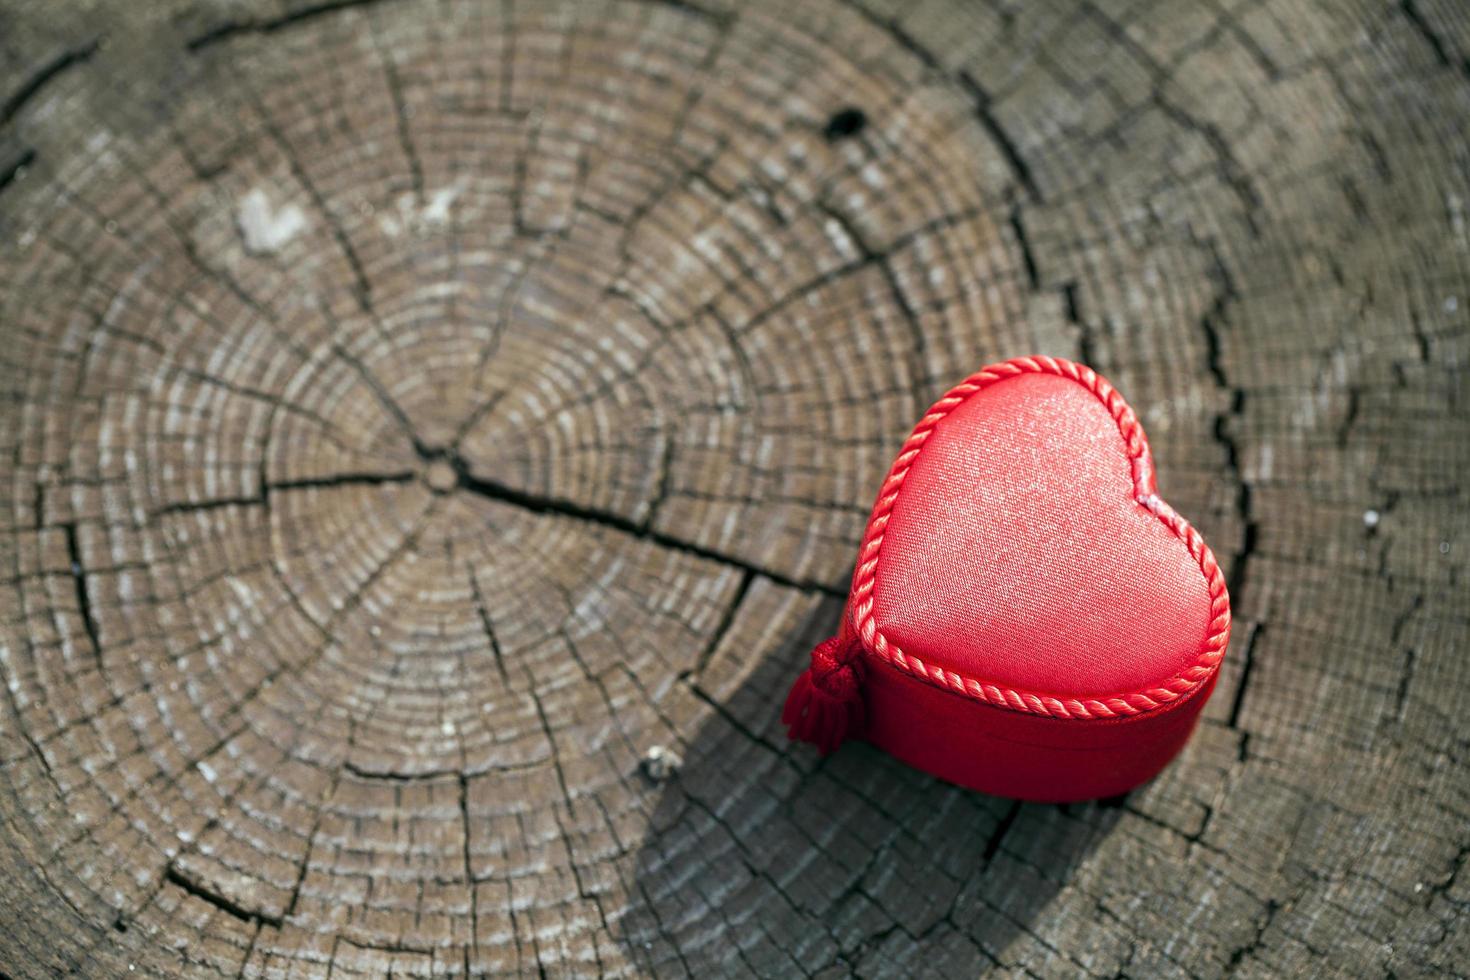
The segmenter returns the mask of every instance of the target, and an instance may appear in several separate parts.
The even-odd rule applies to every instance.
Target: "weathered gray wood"
[[[95,4],[12,0],[0,14],[0,447],[6,505],[0,527],[0,971],[10,977],[716,974],[1169,976],[1456,973],[1470,964],[1467,600],[1470,311],[1470,18],[1450,0],[1340,6],[1297,3],[685,3],[382,2]],[[1156,782],[1120,801],[1071,807],[1022,806],[943,786],[857,745],[824,762],[785,742],[774,714],[808,646],[832,626],[867,508],[892,452],[927,401],[980,364],[1034,351],[1087,359],[1125,391],[1150,429],[1165,495],[1203,530],[1228,568],[1239,626],[1219,689],[1188,752]],[[641,762],[657,746],[683,761],[661,782]]]

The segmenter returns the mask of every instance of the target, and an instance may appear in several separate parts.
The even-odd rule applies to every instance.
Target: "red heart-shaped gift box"
[[[863,737],[897,758],[947,780],[986,792],[1032,800],[1064,801],[1113,796],[1150,779],[1181,749],[1214,685],[1229,638],[1231,617],[1224,577],[1203,538],[1157,495],[1151,454],[1140,423],[1119,393],[1090,368],[1060,359],[1033,356],[986,367],[947,392],[914,428],[881,487],[863,540],[839,634],[813,651],[812,666],[797,679],[782,715],[792,734],[830,752],[846,737]]]

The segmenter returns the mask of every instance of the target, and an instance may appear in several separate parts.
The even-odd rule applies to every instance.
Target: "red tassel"
[[[848,738],[860,736],[866,725],[866,708],[862,693],[863,669],[860,644],[844,630],[839,636],[830,638],[814,648],[811,654],[811,666],[799,676],[793,685],[784,706],[781,719],[788,727],[790,739],[811,742],[824,756],[834,751]]]

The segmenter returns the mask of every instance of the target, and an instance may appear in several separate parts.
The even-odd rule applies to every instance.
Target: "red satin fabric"
[[[1209,575],[1219,575],[1206,548],[1198,558],[1153,505],[1151,473],[1140,487],[1119,421],[1090,386],[1055,372],[1037,371],[997,380],[968,396],[939,421],[911,465],[889,515],[873,578],[873,626],[888,643],[927,665],[986,685],[1096,703],[1153,690],[1140,713],[1066,718],[1006,707],[1004,698],[975,699],[900,669],[863,646],[867,739],[908,763],[945,779],[986,792],[1044,802],[1115,796],[1151,778],[1182,748],[1216,682],[1215,672],[1175,702],[1157,696],[1157,689],[1197,665],[1205,648],[1221,649]]]
[[[1172,531],[1135,500],[1131,465],[1116,423],[1094,393],[1066,377],[1028,373],[995,384],[968,399],[939,424],[910,471],[888,525],[874,591],[876,623],[892,642],[925,660],[999,685],[1061,695],[1095,697],[1138,690],[1178,673],[1196,660],[1210,623],[1210,597],[1199,566]]]
[[[906,763],[948,781],[991,794],[1039,802],[1067,802],[1119,795],[1151,779],[1183,748],[1215,684],[1216,675],[1188,698],[1161,710],[1121,719],[1054,719],[990,706],[928,684],[883,663],[871,665],[865,687],[868,715],[866,739]]]

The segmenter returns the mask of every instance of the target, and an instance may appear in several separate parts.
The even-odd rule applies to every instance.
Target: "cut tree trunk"
[[[1470,965],[1469,417],[1463,372],[1470,359],[1470,19],[1455,0],[1336,5],[1298,3],[614,2],[363,0],[131,4],[10,0],[0,18],[0,437],[5,507],[0,529],[0,973],[6,976],[969,975],[978,972],[1167,976],[1451,973]],[[1084,359],[1124,391],[1150,431],[1163,494],[1202,530],[1227,568],[1238,624],[1218,689],[1187,752],[1150,786],[1099,805],[1021,805],[943,785],[859,744],[824,760],[786,741],[776,714],[811,644],[833,630],[867,510],[893,452],[932,398],[982,364],[1031,352]]]

